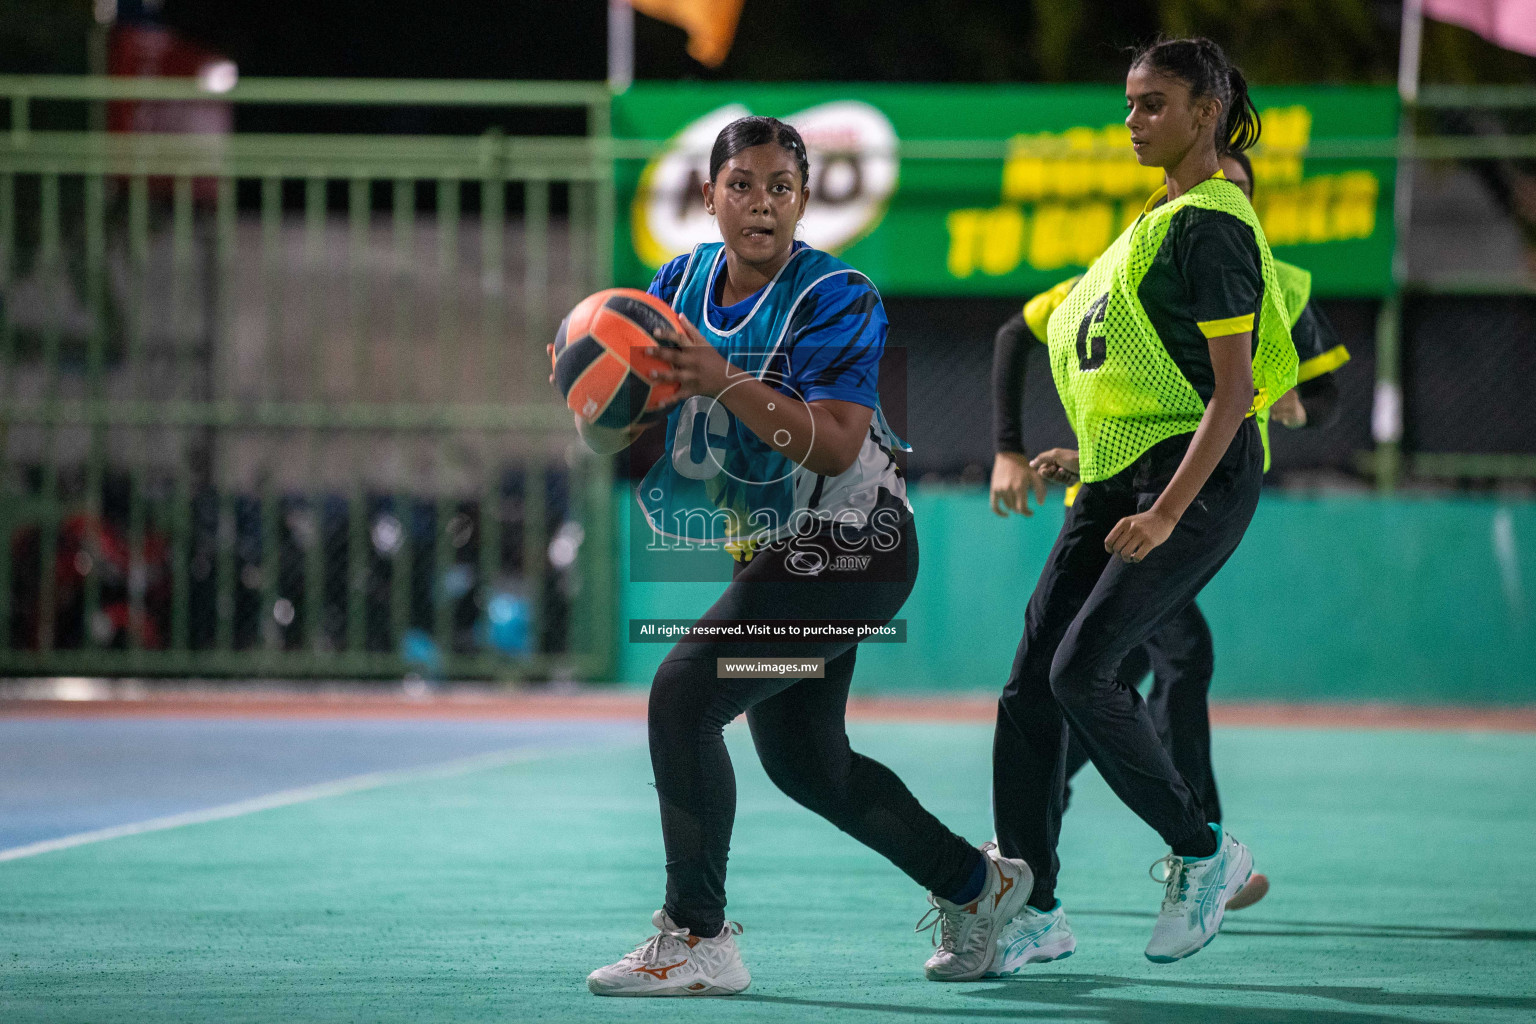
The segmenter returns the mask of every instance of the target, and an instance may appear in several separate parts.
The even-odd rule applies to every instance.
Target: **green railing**
[[[543,347],[561,310],[609,279],[616,213],[611,161],[655,153],[662,140],[612,140],[609,93],[602,84],[246,79],[216,95],[187,80],[0,77],[0,673],[327,676],[609,676],[616,632],[611,465],[574,447],[568,417],[548,393]],[[565,136],[115,132],[103,130],[116,103],[151,112],[257,106],[563,108],[581,115],[585,133]],[[1432,160],[1531,158],[1533,137],[1406,135],[1396,143],[1331,140],[1308,156],[1397,156],[1401,167]],[[1536,477],[1532,456],[1408,453],[1384,437],[1360,462],[1386,489],[1403,477]],[[1536,108],[1536,89],[1424,90],[1419,107]],[[1396,295],[1384,303],[1377,338],[1378,395],[1398,389],[1402,306]],[[956,139],[901,142],[904,161],[998,159],[1005,142]],[[1486,281],[1401,281],[1401,294],[1509,294]]]
[[[608,280],[614,218],[606,89],[586,84],[249,80],[214,96],[189,81],[0,76],[0,117],[10,111],[0,153],[0,673],[322,676],[606,676],[614,659],[610,464],[574,451],[568,416],[549,395],[544,344],[563,308]],[[106,104],[133,102],[160,113],[181,104],[372,104],[393,107],[573,108],[585,115],[586,135],[573,137],[118,133],[43,126],[37,107],[93,106],[97,125]]]
[[[1422,132],[1423,115],[1446,110],[1536,110],[1536,86],[1424,86],[1412,103],[1405,103],[1395,157],[1398,163],[1397,231],[1395,268],[1399,289],[1382,303],[1377,322],[1375,359],[1377,411],[1384,401],[1396,411],[1396,429],[1376,427],[1376,448],[1357,454],[1357,468],[1372,475],[1380,491],[1392,491],[1406,478],[1433,481],[1469,479],[1536,480],[1536,455],[1517,453],[1457,453],[1403,452],[1401,440],[1404,299],[1416,296],[1530,296],[1536,289],[1512,281],[1493,281],[1474,275],[1416,279],[1407,274],[1406,249],[1412,229],[1412,216],[1407,196],[1411,194],[1413,177],[1420,165],[1439,161],[1536,159],[1536,136],[1503,134],[1439,135]]]

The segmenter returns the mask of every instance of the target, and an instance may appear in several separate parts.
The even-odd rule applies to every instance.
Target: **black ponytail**
[[[1132,67],[1146,66],[1157,72],[1184,81],[1189,88],[1192,99],[1215,97],[1222,105],[1222,122],[1217,126],[1216,139],[1218,154],[1238,154],[1254,146],[1260,137],[1261,125],[1259,114],[1249,94],[1246,80],[1241,71],[1229,61],[1221,47],[1209,38],[1161,40],[1134,52]]]
[[[1230,103],[1224,107],[1224,132],[1218,135],[1218,145],[1222,152],[1234,155],[1240,154],[1254,146],[1259,139],[1262,127],[1259,113],[1250,96],[1245,78],[1240,69],[1229,63],[1228,68]],[[1226,141],[1223,147],[1220,141],[1224,135]]]

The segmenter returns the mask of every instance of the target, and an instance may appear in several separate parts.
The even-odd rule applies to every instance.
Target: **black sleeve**
[[[1336,347],[1340,343],[1331,324],[1315,303],[1309,302],[1303,309],[1291,331],[1300,364],[1304,364]]]
[[[1020,312],[1000,326],[995,337],[992,372],[993,416],[995,451],[1025,454],[1021,434],[1021,403],[1024,390],[1027,358],[1030,347],[1037,344],[1023,316]]]
[[[1253,331],[1263,289],[1261,256],[1253,230],[1232,214],[1195,208],[1180,211],[1180,234],[1177,240],[1179,268],[1189,294],[1191,313],[1205,338]]]
[[[1297,385],[1296,391],[1307,416],[1304,429],[1329,427],[1337,420],[1338,411],[1339,389],[1333,373],[1327,373]]]

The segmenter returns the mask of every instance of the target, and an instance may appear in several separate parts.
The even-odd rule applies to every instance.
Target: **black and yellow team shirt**
[[[1335,372],[1351,358],[1346,346],[1340,340],[1326,317],[1311,301],[1312,274],[1301,267],[1276,259],[1274,265],[1277,280],[1281,288],[1290,320],[1291,336],[1298,356],[1297,385],[1310,416],[1313,411],[1310,405],[1307,389],[1301,386]],[[1049,317],[1081,278],[1078,274],[1031,298],[1023,307],[1022,314],[1026,326],[1036,341],[1045,344]],[[1268,412],[1259,416],[1265,451],[1265,470],[1269,468]],[[1010,438],[1017,435],[1017,417],[1014,413]],[[1016,408],[1016,401],[1006,408]]]
[[[1030,306],[1055,304],[1044,324],[1055,383],[1079,444],[1082,480],[1102,481],[1123,469],[1159,440],[1196,430],[1216,384],[1207,346],[1210,338],[1252,331],[1255,392],[1251,413],[1263,411],[1296,382],[1297,355],[1289,330],[1291,320],[1262,228],[1242,192],[1218,173],[1170,202],[1163,189],[1153,196],[1140,216],[1080,278],[1033,299]],[[1038,334],[1042,309],[1026,307],[1026,319]]]

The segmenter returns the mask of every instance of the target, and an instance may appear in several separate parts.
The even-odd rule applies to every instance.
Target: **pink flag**
[[[1458,25],[1472,30],[1500,47],[1536,56],[1536,0],[1424,0],[1424,13],[1433,19]]]

